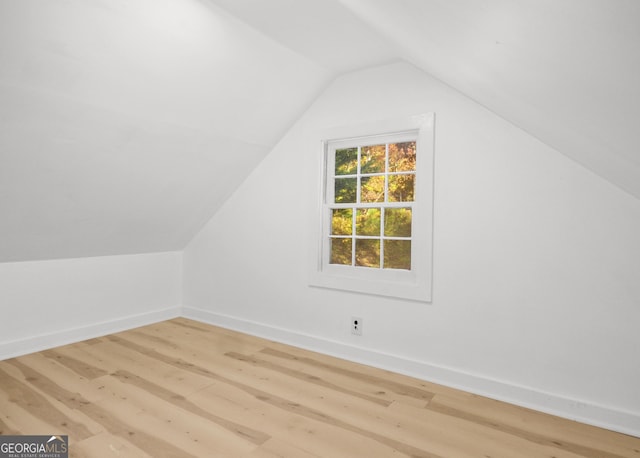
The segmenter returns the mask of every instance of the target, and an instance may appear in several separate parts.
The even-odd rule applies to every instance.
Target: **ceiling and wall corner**
[[[485,0],[322,0],[139,0],[133,1],[25,0],[0,2],[0,262],[181,250],[332,79],[351,70],[405,60],[444,82],[635,196],[640,198],[640,87],[640,28],[640,4],[632,0]]]
[[[640,3],[633,0],[493,0],[487,1],[459,0],[339,0],[397,47],[403,58],[461,92],[552,147],[640,199],[640,131],[636,127],[640,118],[640,29]]]

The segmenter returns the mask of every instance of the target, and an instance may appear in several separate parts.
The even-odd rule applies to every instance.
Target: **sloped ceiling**
[[[330,78],[328,70],[272,40],[208,2],[188,0],[0,0],[0,262],[160,251],[182,249],[196,231],[264,156]]]
[[[640,199],[640,80],[640,2],[631,0],[340,0],[355,14],[395,45],[403,58],[450,85],[561,152]]]
[[[640,2],[631,0],[159,0],[0,0],[0,262],[173,250],[182,249],[329,82],[341,73],[403,59],[435,76],[640,199],[640,68]]]

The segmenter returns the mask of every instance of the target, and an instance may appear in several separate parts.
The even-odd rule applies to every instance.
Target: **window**
[[[412,219],[416,170],[416,134],[409,133],[385,137],[367,137],[328,143],[327,166],[326,203],[330,220],[330,229],[326,246],[328,263],[332,264],[373,268],[411,270],[411,249]]]
[[[431,299],[431,236],[433,172],[433,114],[396,121],[389,121],[376,125],[339,129],[328,134],[334,136],[322,141],[322,172],[321,201],[317,235],[317,248],[311,275],[311,285],[424,301]]]

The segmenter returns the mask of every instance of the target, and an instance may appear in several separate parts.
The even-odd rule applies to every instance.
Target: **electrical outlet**
[[[363,322],[362,318],[356,317],[352,317],[350,322],[351,326],[351,334],[359,336],[362,336],[362,330]]]

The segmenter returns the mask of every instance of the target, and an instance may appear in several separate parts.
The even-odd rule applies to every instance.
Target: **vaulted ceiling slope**
[[[463,93],[636,197],[640,198],[640,28],[640,1],[631,0],[341,0],[341,2],[398,48],[402,57]]]
[[[161,251],[182,249],[198,229],[273,146],[331,77],[327,69],[277,43],[217,7],[213,2],[193,0],[0,0],[0,262]]]
[[[640,74],[640,2],[636,0],[339,0],[327,2],[315,0],[215,0],[243,20],[300,53],[333,62],[346,57],[340,45],[346,39],[372,44],[391,58],[404,59],[453,87],[534,136],[640,199]],[[367,63],[347,55],[356,64]],[[354,32],[347,36],[339,30]],[[378,33],[371,39],[371,31]]]
[[[0,0],[0,262],[173,250],[182,249],[329,82],[341,73],[403,59],[435,76],[640,199],[640,67],[640,3],[635,0]]]

